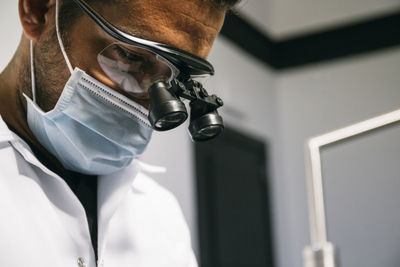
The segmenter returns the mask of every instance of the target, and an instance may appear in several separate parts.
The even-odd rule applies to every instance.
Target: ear
[[[55,4],[55,0],[19,0],[19,7],[18,5],[20,19],[24,33],[28,39],[33,40],[38,40],[45,29],[46,24],[50,22],[46,19],[51,6]]]

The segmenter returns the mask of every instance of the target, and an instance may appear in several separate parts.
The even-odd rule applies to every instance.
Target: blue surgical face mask
[[[118,93],[87,74],[78,68],[71,72],[71,76],[64,88],[60,97],[53,110],[45,113],[35,102],[35,84],[32,42],[31,44],[31,61],[33,102],[29,97],[25,96],[27,100],[27,118],[29,127],[41,144],[62,163],[66,169],[85,174],[96,175],[103,175],[112,173],[122,169],[129,165],[133,159],[144,151],[152,136],[152,129],[148,120],[148,110],[126,97]],[[59,39],[60,45],[70,70],[72,69],[60,38]],[[58,24],[58,19],[56,19],[57,33],[59,37]]]
[[[147,110],[129,99],[117,93],[80,70],[76,68],[66,85],[54,109],[48,112],[43,112],[39,106],[27,97],[27,116],[29,127],[43,146],[59,160],[66,169],[86,174],[97,175],[108,174],[119,170],[130,164],[133,159],[144,151],[151,138],[152,130],[147,118]]]

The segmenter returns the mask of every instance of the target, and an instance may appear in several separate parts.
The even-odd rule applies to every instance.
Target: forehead
[[[132,1],[119,1],[113,4],[109,3],[96,6],[96,10],[113,24],[126,32],[130,33],[139,37],[166,44],[189,52],[204,58],[207,56],[216,37],[222,26],[225,14],[225,12],[214,8],[209,1],[205,0],[136,0]]]

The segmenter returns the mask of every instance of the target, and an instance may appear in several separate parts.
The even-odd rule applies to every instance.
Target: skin
[[[36,81],[36,95],[38,105],[45,111],[51,110],[55,105],[70,75],[69,71],[60,50],[55,33],[55,0],[19,0],[19,15],[24,33],[18,48],[12,60],[6,68],[0,75],[0,113],[3,120],[27,142],[38,157],[48,168],[65,178],[81,175],[67,170],[49,153],[42,147],[28,127],[26,116],[26,101],[22,93],[32,97],[31,91],[29,42],[33,40]],[[225,11],[214,8],[208,1],[200,0],[134,0],[112,5],[108,4],[97,4],[91,6],[115,25],[125,31],[147,39],[173,46],[201,57],[206,58],[218,33],[222,27]],[[90,75],[119,92],[124,94],[102,71],[97,62],[96,56],[111,40],[86,14],[77,18],[63,34],[67,47],[67,53],[73,67],[78,67]],[[147,101],[136,99],[128,95],[133,100],[144,106],[148,105]]]

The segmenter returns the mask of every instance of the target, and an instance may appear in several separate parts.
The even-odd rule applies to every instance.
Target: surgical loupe
[[[149,89],[150,100],[149,115],[149,119],[154,129],[161,131],[169,130],[178,126],[184,122],[188,116],[186,108],[182,101],[179,98],[190,100],[190,119],[189,132],[194,142],[209,140],[217,136],[223,131],[224,127],[222,117],[218,114],[217,109],[223,105],[223,101],[215,95],[210,96],[200,83],[192,79],[188,76],[182,77],[173,81],[169,84],[162,81],[155,82]]]

